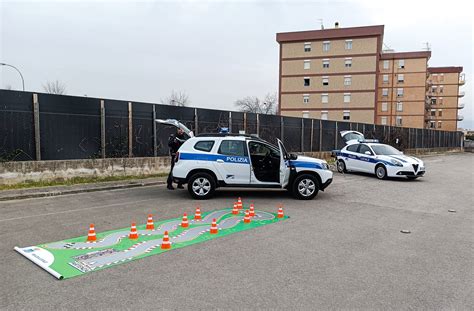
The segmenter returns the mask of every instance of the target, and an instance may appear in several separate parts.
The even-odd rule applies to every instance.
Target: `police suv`
[[[335,152],[337,160],[337,168],[338,172],[343,173],[350,171],[354,171],[375,174],[377,178],[382,179],[389,177],[405,177],[409,179],[415,179],[425,174],[425,167],[423,161],[417,158],[405,155],[400,151],[389,145],[378,143],[378,140],[368,140],[364,139],[364,135],[355,131],[342,131],[341,135],[347,146]]]
[[[332,181],[333,174],[326,161],[318,159],[288,153],[280,140],[276,146],[255,136],[242,134],[218,133],[220,134],[202,134],[190,138],[179,148],[172,173],[174,180],[181,183],[188,184],[188,191],[194,199],[207,199],[212,197],[217,187],[277,188],[284,188],[291,192],[297,199],[308,200],[314,198],[319,190],[323,191]],[[155,120],[161,123],[175,125],[174,120]],[[193,136],[191,131],[180,123],[179,127]]]

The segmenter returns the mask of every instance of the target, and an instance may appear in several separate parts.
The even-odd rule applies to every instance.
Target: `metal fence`
[[[96,98],[55,95],[39,93],[0,90],[0,161],[56,160],[125,157],[147,157],[168,155],[167,143],[169,135],[175,132],[174,128],[154,123],[155,118],[171,118],[179,120],[197,133],[216,133],[220,127],[229,127],[232,133],[244,132],[256,135],[275,144],[277,138],[281,139],[290,152],[308,152],[329,151],[344,146],[338,133],[343,130],[356,130],[363,133],[368,138],[375,138],[400,149],[415,148],[461,147],[462,132],[452,132],[424,129],[406,128],[368,124],[280,116],[174,106]]]

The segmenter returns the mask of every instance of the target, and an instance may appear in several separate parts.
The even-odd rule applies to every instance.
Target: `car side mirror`
[[[365,151],[364,153],[367,155],[372,155],[370,151]]]
[[[299,157],[295,154],[291,153],[289,156],[289,159],[291,160],[295,160]]]

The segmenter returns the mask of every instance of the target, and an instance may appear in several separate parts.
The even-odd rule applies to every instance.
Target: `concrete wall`
[[[134,176],[159,174],[169,172],[170,161],[169,157],[150,157],[148,158],[119,158],[99,159],[77,160],[39,161],[7,162],[0,163],[0,184],[12,184],[30,181],[46,181],[62,179],[64,180],[76,177],[96,177],[119,176]]]

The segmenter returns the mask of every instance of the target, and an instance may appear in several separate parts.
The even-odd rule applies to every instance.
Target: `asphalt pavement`
[[[236,197],[241,196],[245,204],[253,202],[258,210],[276,212],[278,204],[283,203],[285,213],[292,217],[286,221],[231,235],[127,263],[60,282],[15,252],[12,248],[57,241],[87,234],[89,224],[94,222],[97,232],[126,227],[133,221],[145,224],[148,213],[153,213],[155,220],[179,217],[185,212],[192,215],[197,201],[191,199],[186,190],[169,191],[161,185],[0,202],[0,272],[2,276],[0,309],[155,309],[427,309],[474,309],[473,289],[474,279],[474,153],[426,157],[427,175],[416,181],[398,180],[379,181],[373,176],[361,174],[336,174],[333,184],[311,201],[296,201],[284,191],[227,189],[219,191],[214,199],[200,202],[202,211],[230,208]]]

